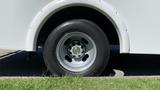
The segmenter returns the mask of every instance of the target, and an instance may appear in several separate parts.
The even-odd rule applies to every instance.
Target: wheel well
[[[55,28],[62,23],[69,20],[76,19],[86,19],[91,21],[97,24],[105,33],[108,38],[111,45],[119,45],[119,40],[117,32],[114,26],[108,18],[101,13],[94,9],[87,7],[79,6],[75,6],[73,7],[69,7],[62,10],[56,13],[49,18],[43,26],[39,34],[37,43],[38,47],[40,44],[42,47],[45,42],[48,36],[52,31]]]

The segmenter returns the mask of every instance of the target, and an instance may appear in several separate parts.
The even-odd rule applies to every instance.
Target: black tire
[[[48,69],[52,74],[52,75],[57,76],[62,76],[67,75],[76,76],[78,75],[83,76],[97,76],[101,74],[103,72],[107,65],[109,60],[110,52],[109,42],[105,34],[101,29],[101,28],[94,23],[88,20],[81,19],[78,19],[74,20],[68,21],[58,26],[58,27],[53,30],[47,39],[44,46],[43,57],[44,57],[44,61]],[[62,37],[63,36],[67,33],[76,32],[74,31],[84,33],[92,38],[95,43],[96,47],[97,53],[95,60],[91,66],[85,70],[84,71],[76,72],[71,71],[63,67],[59,62],[57,58],[56,50],[57,46],[57,45]]]

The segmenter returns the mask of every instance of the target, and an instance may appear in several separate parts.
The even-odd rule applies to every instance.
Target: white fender
[[[26,50],[29,51],[36,51],[36,49],[37,39],[42,26],[52,13],[52,15],[58,11],[64,8],[72,6],[84,6],[92,8],[97,10],[102,13],[108,18],[109,18],[112,23],[113,23],[116,28],[119,37],[120,45],[120,53],[129,53],[130,46],[128,33],[127,32],[127,28],[125,24],[119,14],[116,9],[115,9],[105,1],[101,0],[53,0],[52,2],[47,5],[39,11],[32,22],[29,29],[27,33],[26,44]]]

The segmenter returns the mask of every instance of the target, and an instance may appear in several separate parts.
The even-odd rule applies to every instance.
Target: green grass
[[[0,79],[0,90],[37,90],[160,90],[160,78],[145,79],[125,78],[90,78],[72,77],[62,77],[64,78],[58,77],[53,77],[51,78],[37,78],[33,79],[29,78],[30,79],[25,78],[13,79]]]

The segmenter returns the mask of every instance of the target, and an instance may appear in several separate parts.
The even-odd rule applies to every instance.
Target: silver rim
[[[88,69],[94,62],[96,58],[97,53],[97,49],[95,43],[92,39],[92,38],[85,34],[81,32],[70,32],[72,33],[68,33],[63,36],[60,40],[57,45],[56,52],[57,58],[61,66],[66,69],[73,72],[80,72]]]

